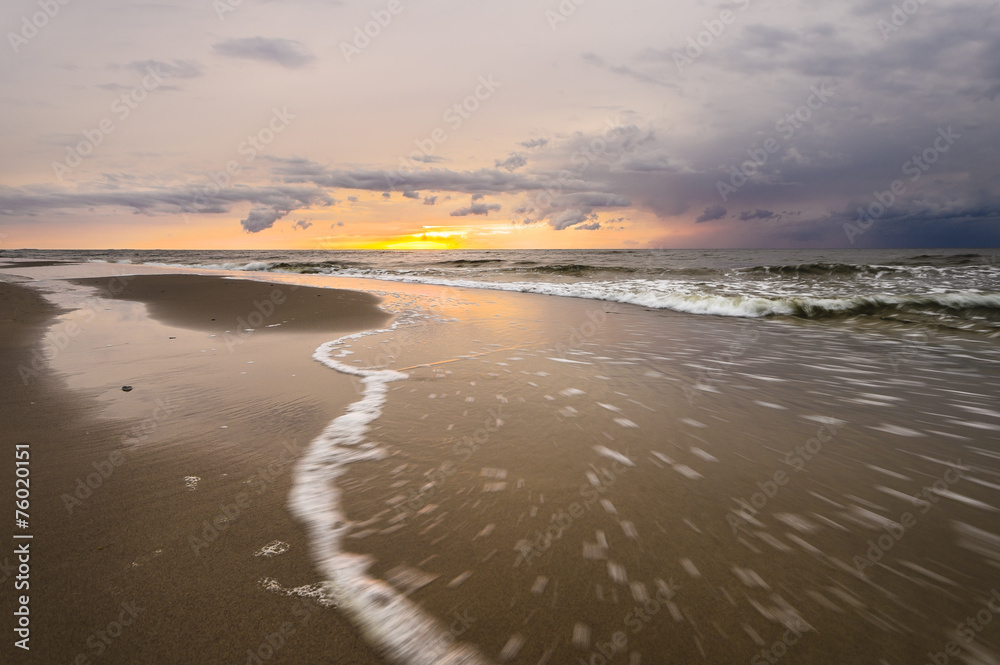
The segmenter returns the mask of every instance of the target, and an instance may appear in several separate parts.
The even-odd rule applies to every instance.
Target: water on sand
[[[454,662],[759,662],[788,657],[790,662],[916,662],[956,641],[971,659],[998,652],[990,632],[962,630],[959,625],[992,602],[1000,553],[1000,413],[994,405],[1000,382],[999,350],[986,340],[957,333],[921,334],[859,324],[836,327],[791,320],[733,320],[650,311],[631,306],[529,295],[403,288],[384,305],[405,314],[396,330],[345,341],[327,352],[354,367],[391,367],[408,375],[384,384],[384,402],[361,442],[379,451],[338,469],[339,551],[352,554],[352,574],[377,595],[361,628],[403,663],[452,656]]]

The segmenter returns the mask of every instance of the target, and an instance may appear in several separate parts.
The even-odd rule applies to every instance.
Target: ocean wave
[[[806,264],[765,266],[756,266],[738,270],[737,272],[752,274],[807,275],[876,275],[888,273],[905,273],[909,271],[905,268],[900,267],[877,265],[865,265],[837,263],[810,263]]]
[[[271,271],[274,266],[274,262],[260,261],[251,261],[249,262],[228,262],[218,263],[196,264],[153,262],[146,262],[142,265],[161,267],[184,268],[236,271],[253,272]]]
[[[356,275],[350,276],[375,278],[384,280],[467,288],[510,291],[591,299],[637,305],[653,309],[664,309],[685,313],[750,318],[785,316],[809,319],[882,314],[907,310],[936,311],[941,314],[956,315],[974,313],[1000,316],[1000,292],[958,291],[928,294],[909,294],[895,295],[882,293],[841,297],[755,293],[716,293],[668,280],[628,280],[561,283],[541,282],[490,282],[468,279],[454,279],[404,275]]]
[[[440,261],[432,263],[431,265],[436,265],[455,266],[457,267],[496,264],[504,263],[507,261],[500,259],[458,259],[456,260]]]
[[[621,273],[625,274],[639,272],[638,268],[623,266],[598,266],[583,264],[556,264],[544,265],[545,264],[526,269],[514,269],[521,272],[568,274],[584,274],[590,272],[598,272]]]
[[[376,268],[364,262],[329,261],[325,262],[250,261],[203,265],[149,264],[236,271],[312,274],[479,289],[510,291],[607,301],[691,314],[751,318],[786,317],[809,319],[830,319],[862,316],[890,318],[900,321],[930,322],[934,318],[949,325],[963,327],[962,317],[974,317],[991,330],[1000,326],[1000,294],[991,288],[935,288],[934,292],[920,292],[924,279],[910,269],[838,263],[760,266],[732,271],[698,268],[678,268],[649,275],[599,279],[598,270],[606,275],[629,271],[643,275],[638,268],[615,268],[573,263],[541,265],[531,268],[500,268],[500,275],[537,275],[539,279],[490,279],[499,273],[471,270],[464,274],[426,268]],[[810,280],[808,293],[795,275],[820,275],[832,273],[849,279]],[[867,282],[851,278],[856,275],[877,276],[887,271],[897,279],[877,279]],[[565,277],[587,272],[587,278],[568,281]],[[733,280],[734,273],[745,279]],[[927,268],[936,272],[946,268]]]

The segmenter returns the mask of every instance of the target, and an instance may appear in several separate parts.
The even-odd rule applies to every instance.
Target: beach
[[[179,289],[175,276],[129,280],[119,293],[113,277],[95,280],[96,294],[142,298],[170,327],[135,314],[137,302],[91,296],[94,310],[77,310],[77,321],[53,322],[54,308],[32,290],[3,283],[4,313],[13,305],[19,313],[4,330],[4,429],[14,441],[30,443],[32,469],[30,653],[4,646],[4,653],[30,663],[256,662],[251,654],[267,662],[326,662],[384,663],[343,618],[310,596],[263,591],[260,580],[276,575],[293,588],[317,583],[303,532],[284,509],[294,463],[312,436],[354,398],[349,382],[313,364],[308,345],[326,340],[317,330],[347,332],[382,323],[388,319],[361,293],[319,317],[312,301],[346,294],[305,288],[293,291],[277,307],[291,332],[271,336],[268,328],[234,338],[232,355],[223,342],[224,332],[274,294],[273,286],[190,276]],[[36,371],[31,364],[47,324],[54,333],[74,332],[74,341],[54,354],[82,373],[75,378],[88,387],[73,389],[45,363]],[[233,383],[252,359],[270,371],[266,384],[280,390],[243,390]],[[280,539],[290,547],[282,557],[254,556],[266,544]],[[4,473],[13,476],[13,454],[3,460]],[[4,615],[12,616],[11,595],[4,594]],[[17,368],[30,368],[27,382],[21,380]],[[110,354],[93,351],[98,341]],[[170,301],[186,289],[182,303]]]
[[[15,662],[455,663],[882,662],[986,662],[998,652],[996,571],[1000,561],[999,348],[988,336],[861,317],[836,325],[804,318],[708,316],[604,300],[311,274],[259,274],[145,266],[53,264],[0,269],[25,283],[2,283],[5,430],[31,450],[31,652]],[[8,455],[0,470],[12,478],[15,462]]]

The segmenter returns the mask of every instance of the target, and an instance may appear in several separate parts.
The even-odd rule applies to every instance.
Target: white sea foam
[[[289,544],[279,540],[275,540],[263,546],[252,555],[256,557],[272,557],[281,555],[288,550],[290,546]]]
[[[389,383],[407,378],[408,374],[386,369],[366,369],[342,363],[332,358],[332,353],[341,342],[395,329],[394,328],[353,334],[321,345],[314,353],[314,359],[339,372],[360,377],[364,388],[361,399],[349,406],[346,413],[332,421],[311,444],[296,467],[293,487],[289,497],[289,509],[309,530],[313,556],[326,579],[324,587],[336,597],[339,606],[371,642],[391,660],[404,665],[475,665],[489,663],[473,646],[453,642],[445,626],[387,583],[367,575],[370,559],[345,552],[341,544],[351,527],[342,510],[336,480],[351,462],[384,458],[385,450],[365,440],[371,424],[380,416],[386,400]]]

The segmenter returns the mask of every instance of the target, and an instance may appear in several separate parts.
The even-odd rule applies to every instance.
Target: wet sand
[[[387,322],[374,297],[351,292],[289,288],[266,324],[282,324],[250,333],[234,327],[274,293],[274,286],[201,276],[135,276],[121,292],[112,277],[89,281],[99,290],[85,300],[85,308],[62,314],[32,288],[0,283],[4,440],[31,444],[31,651],[12,647],[10,619],[14,610],[10,593],[3,593],[4,663],[204,663],[308,662],[383,663],[340,614],[310,598],[266,591],[260,581],[272,577],[291,588],[317,582],[304,533],[284,509],[293,465],[313,436],[356,397],[350,382],[310,360],[310,350],[329,338]],[[273,540],[287,543],[289,549],[279,556],[253,556]],[[0,462],[0,473],[13,478],[13,451]],[[231,330],[232,354],[222,340]],[[147,317],[141,298],[160,321]],[[12,558],[8,550],[0,559],[7,566]],[[114,291],[121,299],[103,299]]]
[[[308,611],[284,591],[321,580],[302,528],[286,511],[292,471],[288,460],[359,396],[357,383],[309,359],[316,346],[343,333],[323,329],[321,300],[366,310],[372,295],[307,289],[302,283],[335,285],[379,294],[400,325],[395,331],[343,342],[333,350],[342,363],[404,371],[408,378],[388,384],[387,401],[367,438],[385,452],[384,459],[353,463],[337,481],[348,526],[343,548],[370,558],[369,575],[381,579],[436,621],[437,632],[396,655],[401,663],[458,641],[475,647],[482,663],[843,663],[992,662],[1000,640],[992,603],[1000,561],[1000,410],[1000,355],[994,341],[960,333],[913,336],[893,326],[695,317],[593,301],[315,277],[271,276],[272,284],[173,275],[130,279],[118,297],[63,316],[47,336],[76,321],[75,343],[49,360],[46,378],[25,387],[32,400],[59,400],[68,422],[38,413],[31,422],[39,442],[38,474],[53,474],[40,500],[49,544],[40,549],[39,631],[53,625],[55,658],[70,661],[93,633],[117,618],[122,602],[141,597],[155,607],[100,655],[100,662],[247,662],[287,620],[293,632],[265,662],[379,662],[376,652],[336,610]],[[126,434],[133,442],[121,467],[70,516],[59,495]],[[216,537],[204,526],[246,487],[263,489]],[[287,300],[249,333],[238,326],[276,288]],[[137,431],[166,397],[175,413]],[[252,556],[275,539],[291,546],[277,557]],[[66,442],[45,444],[57,430],[70,433]],[[119,293],[108,277],[95,286]]]
[[[891,327],[859,325],[838,329],[802,322],[694,317],[590,301],[483,293],[473,307],[445,304],[441,313],[459,320],[396,341],[375,337],[350,344],[357,357],[381,365],[380,350],[387,344],[399,353],[390,366],[407,369],[410,378],[390,385],[388,401],[372,438],[388,452],[385,460],[353,464],[339,483],[352,527],[344,546],[372,559],[372,575],[389,581],[493,662],[665,663],[674,662],[917,663],[954,648],[971,662],[997,651],[998,622],[984,622],[971,634],[965,620],[996,606],[1000,555],[1000,414],[994,404],[1000,381],[997,346],[969,334],[908,336]]]

